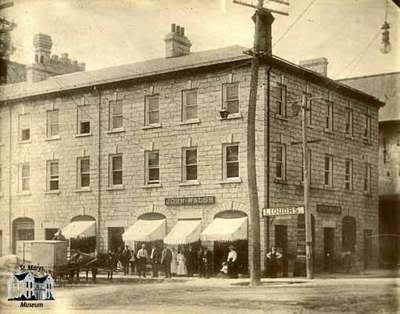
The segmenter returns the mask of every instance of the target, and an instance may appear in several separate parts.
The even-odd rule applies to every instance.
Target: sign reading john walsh
[[[200,197],[188,197],[170,198],[166,198],[165,201],[165,205],[168,206],[174,206],[195,205],[201,205],[214,204],[215,202],[215,196],[202,196]]]

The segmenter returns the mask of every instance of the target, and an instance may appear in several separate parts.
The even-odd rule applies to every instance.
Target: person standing
[[[205,273],[204,275],[203,257],[203,250],[202,246],[200,246],[198,251],[197,252],[197,269],[199,276],[200,277],[204,277]]]
[[[121,263],[123,267],[124,274],[125,276],[129,274],[129,262],[131,258],[131,252],[128,246],[129,245],[126,245],[121,254]]]
[[[276,278],[278,270],[278,260],[282,258],[282,254],[277,251],[275,247],[272,247],[270,251],[266,254],[266,256],[270,264],[270,275],[272,278]]]
[[[150,259],[152,266],[152,277],[157,279],[159,270],[158,270],[160,262],[160,253],[156,245],[154,243],[152,246],[151,256],[150,254]]]
[[[186,276],[188,272],[186,265],[186,259],[183,253],[179,250],[177,254],[177,275],[180,276]]]
[[[209,248],[205,247],[202,253],[202,262],[203,270],[202,272],[205,278],[210,278],[211,270],[212,257],[211,252],[207,249]]]
[[[195,266],[197,258],[196,254],[191,245],[190,245],[188,249],[188,252],[187,250],[185,255],[186,259],[186,262],[188,274],[189,277],[192,277],[196,269]]]
[[[228,269],[228,276],[231,278],[236,278],[238,277],[237,270],[237,253],[234,246],[232,245],[229,246],[229,251],[227,259]]]
[[[137,254],[138,266],[138,271],[139,279],[142,275],[145,279],[146,277],[146,264],[149,258],[148,253],[145,247],[145,245],[143,242]]]
[[[131,257],[129,261],[130,266],[131,270],[131,275],[134,275],[135,273],[135,269],[137,266],[137,261],[135,249],[133,248],[131,251]]]
[[[171,267],[172,253],[170,249],[166,246],[165,246],[162,251],[161,256],[161,265],[165,266],[164,267],[165,275],[166,278],[171,278]]]
[[[172,251],[172,255],[170,267],[171,267],[171,272],[172,276],[176,276],[177,272],[177,255],[176,248],[173,248]]]

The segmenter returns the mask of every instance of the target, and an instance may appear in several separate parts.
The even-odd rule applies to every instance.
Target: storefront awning
[[[93,220],[94,221],[76,221],[72,222],[66,226],[62,229],[62,234],[66,239],[81,237],[91,237],[95,236],[95,223],[97,223]]]
[[[212,222],[201,234],[201,241],[231,241],[247,239],[247,217],[241,217],[239,218],[215,218]]]
[[[149,242],[157,240],[161,240],[165,237],[166,231],[166,219],[153,220],[149,220],[139,219],[130,227],[125,231],[122,235],[124,242],[132,241]]]
[[[170,245],[178,245],[192,243],[197,241],[200,239],[201,225],[201,220],[179,220],[175,226],[174,226],[170,232],[164,239],[164,243]]]

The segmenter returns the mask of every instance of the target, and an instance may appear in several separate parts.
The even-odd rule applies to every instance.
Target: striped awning
[[[164,243],[170,245],[178,245],[192,243],[198,241],[200,238],[201,226],[201,222],[200,218],[195,220],[179,220],[175,226],[174,226],[170,232],[164,239]]]
[[[85,237],[91,237],[95,236],[95,223],[97,223],[94,220],[90,221],[75,221],[70,223],[61,230],[63,236],[68,239],[72,238]]]
[[[239,218],[215,218],[207,228],[202,232],[200,237],[202,241],[231,241],[247,239],[247,217],[241,217]]]
[[[130,227],[122,234],[123,241],[126,242],[138,241],[143,242],[149,242],[157,240],[161,240],[165,237],[166,231],[166,219],[151,220],[139,219]]]

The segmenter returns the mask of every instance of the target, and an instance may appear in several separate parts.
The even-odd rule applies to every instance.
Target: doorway
[[[114,252],[122,245],[123,245],[122,235],[124,232],[124,227],[109,227],[108,230],[108,249]]]
[[[17,241],[28,240],[34,240],[34,222],[32,219],[28,218],[18,218],[13,221],[13,252],[15,255],[17,248]]]
[[[324,258],[323,256],[324,264],[324,271],[328,273],[332,273],[333,271],[334,255],[334,247],[335,237],[334,239],[335,232],[335,228],[326,227],[322,230],[324,230]]]
[[[368,229],[364,229],[364,256],[363,254],[364,269],[365,269],[369,268],[370,264],[371,255],[372,251],[372,230]]]
[[[280,253],[282,254],[281,263],[282,276],[287,278],[288,274],[288,255],[287,257],[288,249],[288,239],[287,226],[285,225],[275,225],[275,246]]]
[[[55,233],[58,232],[59,229],[57,228],[46,228],[45,231],[45,240],[53,240]]]

